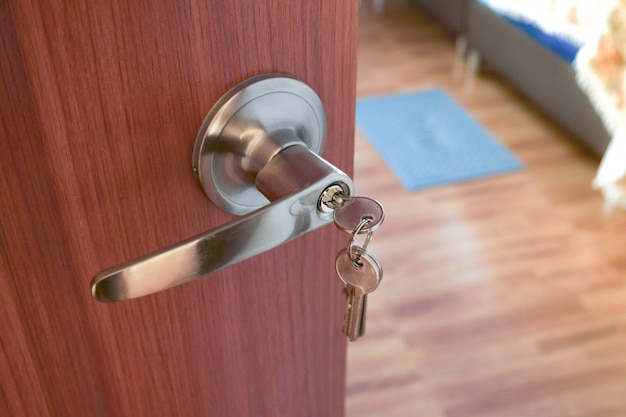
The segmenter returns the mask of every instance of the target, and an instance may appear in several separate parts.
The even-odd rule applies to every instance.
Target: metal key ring
[[[359,234],[363,229],[372,219],[368,216],[364,216],[360,221],[356,227],[352,232],[348,247],[348,253],[349,257],[354,264],[359,267],[362,267],[361,254],[358,253],[354,254],[354,242],[355,236]],[[370,228],[367,233],[363,246],[360,248],[364,251],[367,247],[373,235],[373,232]]]

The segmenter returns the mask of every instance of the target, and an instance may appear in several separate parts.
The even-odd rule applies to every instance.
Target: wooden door
[[[350,174],[352,165],[355,88],[357,1],[329,0],[302,1],[186,0],[145,1],[107,0],[94,2],[17,0],[0,3],[0,99],[1,113],[0,163],[0,416],[339,416],[343,414],[346,340],[341,333],[344,299],[333,271],[335,255],[347,238],[330,225],[272,251],[189,284],[143,298],[107,305],[91,299],[90,278],[102,269],[206,231],[233,218],[210,203],[195,184],[191,170],[192,143],[205,114],[222,94],[238,82],[260,73],[281,72],[293,75],[316,89],[327,109],[329,132],[324,158]]]

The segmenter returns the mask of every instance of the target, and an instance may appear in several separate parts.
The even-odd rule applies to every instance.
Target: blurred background
[[[410,191],[406,190],[357,126],[355,167],[357,194],[379,199],[386,209],[386,220],[369,245],[384,267],[384,280],[369,298],[366,336],[348,346],[347,416],[503,417],[512,416],[626,416],[626,212],[609,208],[602,193],[591,186],[614,131],[591,126],[599,119],[604,127],[608,117],[587,113],[560,85],[557,92],[545,91],[560,81],[533,80],[517,84],[508,67],[541,72],[542,54],[535,63],[528,56],[519,61],[520,47],[505,44],[511,36],[491,29],[477,40],[468,35],[467,13],[478,13],[463,1],[363,1],[360,18],[357,89],[358,99],[441,88],[524,164],[524,169],[502,175]],[[583,120],[583,132],[572,127],[568,119]],[[444,14],[463,3],[462,15]],[[576,76],[557,74],[560,80]]]

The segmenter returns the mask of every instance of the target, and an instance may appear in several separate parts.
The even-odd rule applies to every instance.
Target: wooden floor
[[[599,162],[572,145],[569,137],[496,78],[480,75],[469,92],[463,79],[454,76],[454,41],[427,17],[393,5],[376,15],[365,1],[361,13],[358,87],[360,97],[441,86],[496,137],[508,146],[527,166],[522,172],[414,192],[406,192],[362,136],[357,137],[355,173],[358,194],[377,198],[386,206],[386,223],[376,232],[370,247],[384,266],[385,276],[379,288],[369,299],[366,337],[349,345],[347,417],[404,417],[615,416],[626,417],[626,211],[605,212],[602,197],[589,187]]]

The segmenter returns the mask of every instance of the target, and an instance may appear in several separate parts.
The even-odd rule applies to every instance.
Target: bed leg
[[[456,39],[455,46],[455,54],[453,68],[453,74],[454,78],[459,79],[463,78],[464,72],[465,62],[468,46],[468,42],[467,38],[463,35],[458,35]]]
[[[379,14],[383,13],[385,4],[385,0],[373,0],[372,6],[374,13]]]
[[[465,81],[464,90],[466,94],[471,94],[473,91],[476,78],[480,69],[480,56],[479,52],[473,49],[469,49],[467,57],[467,63],[465,71]]]

